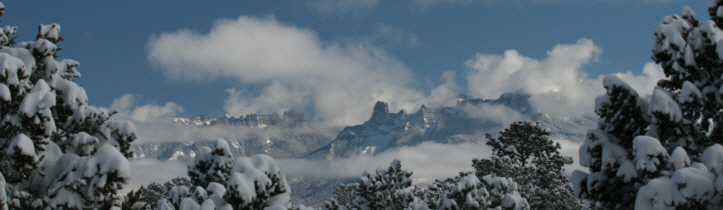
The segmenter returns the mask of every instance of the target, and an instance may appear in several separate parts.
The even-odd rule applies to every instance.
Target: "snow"
[[[604,94],[597,97],[596,96],[595,103],[595,112],[602,109],[605,105],[609,105],[613,102],[610,101],[610,96],[606,94]]]
[[[12,98],[9,88],[4,84],[0,84],[0,99],[7,104],[11,102],[11,98]]]
[[[20,105],[19,110],[23,118],[35,118],[35,121],[42,124],[45,129],[45,135],[50,136],[56,129],[52,114],[51,107],[55,105],[56,99],[54,94],[44,80],[38,80],[29,94],[27,94]]]
[[[26,71],[25,65],[23,61],[9,54],[5,53],[0,53],[0,76],[4,77],[7,84],[11,87],[20,87],[20,77],[29,76],[30,72]]]
[[[6,194],[6,182],[1,172],[0,174],[0,210],[8,210],[8,203],[7,205],[8,198]],[[0,2],[0,6],[2,6],[1,4]]]
[[[131,170],[130,169],[130,164],[123,154],[120,153],[120,151],[111,145],[105,144],[99,148],[97,152],[91,157],[93,158],[88,158],[85,164],[86,168],[84,175],[86,177],[91,177],[97,174],[101,174],[116,173],[118,178],[125,178],[130,177]],[[125,179],[123,183],[127,184],[129,180]]]
[[[685,201],[681,194],[678,192],[676,184],[666,177],[659,177],[648,182],[648,184],[640,188],[637,195],[635,205],[635,209],[644,210],[650,210],[654,209],[661,210],[674,210],[675,208],[674,203],[681,203]]]
[[[680,169],[675,172],[671,178],[665,176],[656,178],[648,182],[645,186],[641,187],[636,198],[635,209],[676,209],[676,206],[682,206],[692,202],[707,201],[711,199],[715,192],[714,185],[715,176],[709,172],[703,164],[697,163],[692,166]]]
[[[626,83],[620,79],[620,78],[615,75],[611,74],[612,75],[606,75],[603,79],[603,87],[607,90],[609,95],[611,93],[614,87],[618,87],[626,89],[630,91],[631,95],[637,95],[637,92]]]
[[[677,170],[674,174],[671,179],[672,182],[676,183],[682,196],[688,199],[699,200],[710,200],[714,193],[715,192],[714,185],[715,176],[707,171],[706,167],[699,163],[697,163],[703,167],[689,167]]]
[[[18,134],[12,141],[5,152],[9,155],[14,155],[17,151],[21,155],[27,157],[31,157],[32,162],[37,160],[37,159],[34,147],[34,145],[31,139],[24,134]]]
[[[688,19],[696,20],[698,19],[696,14],[690,7],[686,6],[684,6],[682,16],[683,18]]]
[[[644,170],[650,172],[654,172],[660,169],[661,164],[659,157],[663,157],[667,159],[669,155],[665,149],[660,143],[660,141],[652,137],[644,136],[639,136],[634,138],[633,143],[633,147],[635,158],[635,163],[636,169],[640,170]]]
[[[617,171],[616,176],[618,177],[622,177],[625,182],[630,182],[634,177],[635,179],[638,175],[637,170],[635,166],[632,161],[628,160],[625,160],[620,166]]]
[[[180,204],[184,198],[189,197],[191,196],[190,190],[187,186],[179,185],[181,186],[176,186],[171,189],[168,193],[168,197],[169,197],[171,203],[176,205],[180,205]]]
[[[41,55],[49,58],[50,56],[54,55],[57,49],[56,45],[50,41],[45,39],[40,39],[35,41],[32,45]],[[55,73],[51,71],[47,73]],[[46,77],[48,76],[50,75],[46,75]]]
[[[61,28],[59,24],[55,23],[47,25],[43,25],[41,24],[39,28],[39,33],[43,35],[43,38],[51,40],[57,40],[60,38],[59,34],[61,30]]]
[[[135,125],[131,122],[127,121],[119,121],[113,120],[115,121],[108,122],[108,127],[110,127],[116,134],[120,135],[119,137],[123,139],[125,139],[131,137],[135,137],[137,132]]]
[[[652,96],[649,110],[651,114],[655,112],[659,112],[669,116],[668,120],[674,122],[680,122],[682,119],[682,114],[677,102],[672,99],[667,91],[657,86],[654,91]],[[656,123],[658,119],[653,116],[653,123]]]
[[[687,42],[682,33],[683,32],[691,31],[692,27],[686,21],[677,15],[673,15],[664,17],[662,21],[657,25],[654,33],[656,37],[659,42],[656,41],[655,45],[653,48],[653,52],[663,52],[670,55],[674,54],[677,49],[681,49],[687,45]],[[675,69],[677,70],[682,72],[682,69]]]
[[[79,133],[74,135],[66,141],[70,141],[66,145],[70,147],[71,151],[80,156],[86,156],[91,154],[93,150],[95,145],[99,142],[97,137],[92,136],[84,132]]]
[[[696,86],[692,83],[688,81],[684,81],[683,84],[682,89],[680,95],[678,99],[678,102],[682,104],[685,103],[689,103],[696,99],[700,100],[701,99],[703,98],[701,93]]]
[[[679,146],[675,148],[673,152],[671,154],[668,160],[668,167],[675,169],[673,170],[678,170],[682,168],[687,167],[691,165],[691,161],[686,152],[685,149]]]
[[[460,179],[456,186],[449,192],[452,194],[461,193],[464,191],[470,190],[465,196],[466,199],[465,204],[468,206],[479,208],[479,204],[477,200],[478,193],[476,189],[481,183],[477,176],[473,174],[469,174],[469,175],[464,177]],[[478,194],[487,194],[487,191],[482,188],[485,191]]]
[[[579,162],[581,166],[586,167],[590,167],[592,164],[593,158],[588,151],[592,150],[596,147],[603,145],[605,142],[609,142],[608,134],[604,131],[599,129],[591,129],[587,131],[587,136],[591,138],[586,138],[583,144],[580,148],[578,153],[579,155]]]
[[[21,69],[25,69],[22,76],[29,76],[36,68],[36,63],[35,58],[32,54],[30,50],[22,48],[0,48],[0,52],[5,53],[11,56],[7,56],[15,59],[19,59],[22,63],[16,61],[10,62],[12,63],[5,64],[5,59],[7,58],[0,58],[0,62],[3,63],[2,66],[4,72],[7,69],[15,69],[13,70]],[[0,57],[4,57],[6,56],[0,55]]]
[[[708,168],[715,173],[719,175],[723,174],[723,145],[717,144],[713,144],[715,145],[710,146],[704,150],[703,154],[701,156],[701,160],[704,165]]]
[[[162,198],[160,199],[159,199],[156,205],[158,210],[176,210],[172,207],[174,206],[167,200],[168,199]]]
[[[178,210],[200,210],[200,205],[196,203],[197,202],[192,199],[187,197],[182,200]]]
[[[243,199],[246,205],[253,200],[259,194],[272,193],[266,191],[266,187],[256,188],[255,186],[272,186],[272,175],[278,178],[278,184],[284,192],[268,199],[267,203],[267,207],[271,207],[279,205],[285,208],[290,208],[290,197],[291,189],[287,182],[285,176],[280,171],[274,160],[270,156],[263,154],[258,154],[251,157],[239,157],[235,159],[231,174],[227,184],[226,198],[236,198]],[[269,189],[272,190],[280,190],[278,189]]]
[[[84,200],[81,195],[68,190],[67,188],[60,188],[57,192],[55,197],[49,201],[49,206],[54,209],[62,209],[61,206],[63,206],[68,209],[82,209],[83,205],[82,201]]]
[[[63,100],[63,105],[71,110],[75,110],[78,106],[86,104],[88,99],[85,90],[81,87],[78,86],[75,82],[68,80],[60,79],[62,80],[56,80],[55,86],[56,90],[59,94],[58,94]]]
[[[614,169],[617,165],[621,164],[627,160],[627,156],[628,154],[627,150],[623,147],[617,144],[610,142],[603,142],[602,157],[602,165],[601,170],[609,170]]]

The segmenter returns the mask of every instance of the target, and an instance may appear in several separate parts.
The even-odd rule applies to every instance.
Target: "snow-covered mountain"
[[[173,118],[173,122],[188,125],[204,126],[225,125],[244,127],[255,128],[280,127],[288,128],[289,127],[303,126],[310,122],[308,115],[302,112],[293,110],[284,112],[282,116],[276,113],[266,114],[247,114],[246,116],[234,117],[227,114],[223,116],[215,118],[210,118],[206,115],[197,115],[192,118]]]
[[[478,115],[496,114],[484,107],[505,107],[497,110],[512,112],[518,112],[520,117],[524,120],[537,121],[544,127],[550,128],[553,138],[564,138],[576,141],[582,141],[585,136],[585,132],[596,125],[595,119],[585,118],[574,118],[554,116],[539,113],[529,101],[530,95],[524,93],[516,92],[504,94],[499,98],[493,100],[464,97],[460,98],[455,106],[432,107],[422,106],[417,112],[410,114],[403,110],[396,112],[390,112],[387,103],[379,101],[375,105],[370,119],[362,124],[348,127],[341,131],[332,142],[307,156],[311,158],[321,158],[348,157],[356,155],[380,153],[390,148],[405,146],[412,146],[427,141],[434,141],[438,143],[455,143],[481,141],[486,133],[495,134],[508,124],[505,120],[496,120],[482,117]]]
[[[584,138],[587,130],[596,126],[596,119],[590,118],[557,116],[540,113],[530,101],[530,95],[519,92],[503,94],[499,99],[483,99],[461,96],[456,105],[450,106],[433,107],[422,105],[419,110],[411,114],[403,110],[390,113],[388,104],[380,101],[375,104],[369,120],[361,124],[347,127],[337,134],[329,130],[316,130],[307,126],[311,121],[307,114],[294,111],[285,112],[281,118],[278,114],[250,114],[239,117],[224,116],[210,119],[207,115],[199,115],[192,118],[175,118],[174,122],[192,126],[225,126],[229,129],[249,129],[248,135],[226,139],[233,145],[234,155],[250,155],[264,153],[276,158],[301,157],[316,159],[327,159],[337,157],[346,157],[364,154],[377,154],[389,149],[404,146],[413,146],[426,141],[434,141],[438,143],[458,143],[484,141],[484,135],[488,133],[495,134],[514,120],[525,120],[536,121],[551,130],[553,138],[563,138],[581,142]],[[184,143],[150,143],[133,145],[137,158],[155,158],[161,160],[170,160],[174,159],[189,160],[193,157],[193,151],[202,146],[210,146],[212,142],[199,141]],[[484,115],[497,116],[495,112],[516,112],[517,119],[496,119]],[[497,109],[487,109],[494,106]]]
[[[444,144],[471,142],[484,142],[484,134],[489,133],[494,135],[513,121],[524,120],[536,121],[551,130],[553,138],[564,138],[579,142],[583,141],[587,130],[597,125],[597,119],[548,115],[538,111],[530,101],[530,95],[519,92],[503,94],[499,99],[483,99],[461,96],[456,105],[439,107],[423,106],[413,114],[402,110],[390,113],[388,104],[380,101],[375,104],[369,120],[361,124],[343,128],[325,129],[314,127],[311,118],[301,112],[287,112],[280,116],[276,114],[251,114],[239,117],[224,116],[212,119],[202,114],[192,118],[176,118],[174,122],[189,126],[219,129],[245,129],[247,135],[226,138],[234,156],[247,156],[264,153],[276,158],[301,158],[316,159],[341,158],[364,154],[373,155],[396,147],[416,145],[426,141],[433,141]],[[132,146],[136,153],[136,158],[153,158],[161,160],[177,160],[185,162],[191,162],[200,146],[212,146],[215,141],[180,142],[133,144]],[[339,178],[299,177],[289,176],[289,183],[295,191],[292,195],[293,201],[309,204],[317,204],[330,196],[332,191],[341,183],[354,182],[354,178]],[[499,119],[501,116],[514,116],[509,119]]]
[[[327,128],[316,128],[310,125],[310,121],[306,114],[294,111],[289,111],[284,113],[282,117],[275,113],[266,115],[258,114],[250,114],[239,117],[224,116],[216,118],[210,118],[205,115],[198,115],[192,118],[174,118],[172,122],[190,126],[196,126],[211,129],[232,129],[243,135],[227,136],[218,136],[226,139],[229,143],[233,154],[242,156],[258,154],[267,154],[277,158],[298,157],[309,153],[329,143],[339,129]],[[136,143],[131,146],[135,152],[135,158],[154,158],[160,160],[178,160],[190,162],[195,156],[195,151],[202,146],[213,146],[214,141],[200,139],[193,142],[166,142]]]

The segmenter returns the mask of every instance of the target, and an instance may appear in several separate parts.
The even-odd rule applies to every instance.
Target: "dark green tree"
[[[543,128],[538,123],[526,122],[514,122],[507,128],[503,130],[497,138],[493,138],[490,134],[487,134],[488,141],[487,145],[492,146],[493,154],[490,159],[474,159],[472,164],[476,174],[480,178],[489,175],[512,178],[515,182],[519,184],[518,191],[529,202],[531,209],[577,209],[581,208],[581,202],[575,197],[564,173],[563,167],[572,163],[572,158],[560,154],[561,145],[549,139],[550,132]]]

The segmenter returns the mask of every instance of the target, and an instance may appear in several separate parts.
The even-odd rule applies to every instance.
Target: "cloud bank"
[[[388,101],[392,110],[404,109],[411,112],[416,111],[421,104],[440,105],[454,104],[457,95],[463,89],[456,83],[454,70],[441,74],[442,84],[427,93],[416,88],[413,71],[404,63],[370,40],[380,38],[376,35],[340,41],[322,41],[313,31],[280,22],[271,16],[261,18],[242,16],[235,20],[225,19],[216,21],[209,33],[199,33],[186,29],[154,35],[147,44],[148,60],[170,80],[190,82],[215,82],[223,78],[230,78],[239,82],[242,86],[226,89],[228,95],[223,110],[234,116],[256,113],[281,112],[292,109],[313,111],[317,117],[332,125],[352,125],[361,123],[368,118],[375,101]],[[474,96],[494,99],[505,93],[520,90],[533,94],[532,100],[541,112],[565,116],[592,116],[595,96],[605,93],[601,83],[603,76],[589,77],[584,70],[585,66],[597,61],[604,51],[591,40],[583,38],[574,43],[557,45],[547,52],[546,58],[536,59],[519,54],[516,50],[508,50],[502,54],[478,54],[464,63],[466,68],[458,74],[467,84],[466,89]],[[629,71],[617,74],[643,95],[652,91],[657,81],[665,77],[657,65],[650,63],[643,68],[643,74],[637,75]],[[402,31],[380,24],[378,34],[382,37],[391,37],[392,42],[409,39]],[[175,104],[167,104],[156,109],[146,109],[138,112],[158,115],[178,113],[183,110]],[[144,120],[139,114],[136,119]]]
[[[462,171],[472,171],[472,158],[489,158],[492,153],[491,148],[483,143],[447,144],[441,144],[430,142],[426,142],[416,146],[396,148],[374,156],[361,156],[329,160],[283,159],[277,159],[276,162],[285,174],[297,176],[339,178],[360,177],[365,170],[373,174],[377,167],[387,167],[395,158],[401,160],[404,169],[410,169],[414,171],[413,178],[418,179],[442,179],[455,176]],[[578,150],[581,144],[562,139],[556,139],[553,141],[561,143],[561,155],[572,156],[575,164],[564,167],[567,173],[581,168],[578,164]]]
[[[185,29],[153,36],[147,44],[149,61],[161,70],[168,79],[179,81],[191,81],[212,82],[222,78],[233,78],[244,84],[262,85],[262,90],[253,90],[232,88],[227,90],[229,96],[224,107],[226,112],[235,116],[256,112],[267,112],[288,110],[295,107],[309,107],[319,117],[337,125],[350,125],[360,123],[367,119],[374,103],[378,101],[387,101],[393,109],[416,110],[421,104],[432,103],[454,102],[455,95],[435,95],[431,100],[429,95],[413,88],[414,76],[406,65],[384,50],[365,41],[323,42],[313,31],[281,23],[270,16],[259,18],[243,16],[235,20],[224,19],[216,21],[210,32],[205,35]],[[450,88],[454,85],[448,85],[440,88]],[[446,90],[438,89],[438,93]]]
[[[539,60],[520,55],[516,50],[507,50],[503,55],[491,54],[479,54],[464,63],[468,67],[467,78],[468,90],[475,96],[486,98],[496,98],[505,93],[520,90],[532,94],[533,103],[544,113],[548,113],[565,116],[593,115],[594,97],[605,93],[602,84],[603,75],[592,79],[584,72],[584,66],[596,61],[602,53],[602,49],[594,44],[592,40],[582,38],[573,44],[558,44],[552,50],[547,52],[547,57]],[[643,70],[643,75],[635,75],[630,72],[616,74],[642,94],[650,93],[658,80],[664,78],[662,70],[653,63],[647,63]]]
[[[136,105],[140,98],[143,98],[139,95],[126,94],[116,99],[114,99],[110,107],[111,108],[119,111],[119,117],[123,119],[129,119],[138,122],[159,122],[170,121],[170,119],[180,113],[184,112],[184,108],[172,102],[167,102],[165,105],[161,106],[153,104],[148,104],[140,106]]]

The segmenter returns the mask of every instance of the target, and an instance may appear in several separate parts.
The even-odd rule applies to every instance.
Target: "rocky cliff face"
[[[470,113],[478,110],[482,106],[502,106],[520,114],[525,120],[536,121],[540,122],[542,126],[550,128],[554,138],[564,138],[581,141],[584,137],[586,131],[595,126],[595,119],[581,118],[572,119],[547,115],[539,113],[529,101],[530,95],[518,92],[505,94],[494,100],[461,97],[455,106],[433,107],[422,106],[417,112],[410,114],[403,110],[396,112],[390,112],[387,104],[381,101],[376,103],[371,116],[369,120],[360,125],[350,126],[341,131],[331,143],[308,155],[309,158],[330,158],[369,154],[373,155],[394,147],[411,146],[427,141],[434,141],[438,143],[456,143],[485,141],[484,134],[489,133],[495,134],[507,125],[494,120],[483,120]]]

